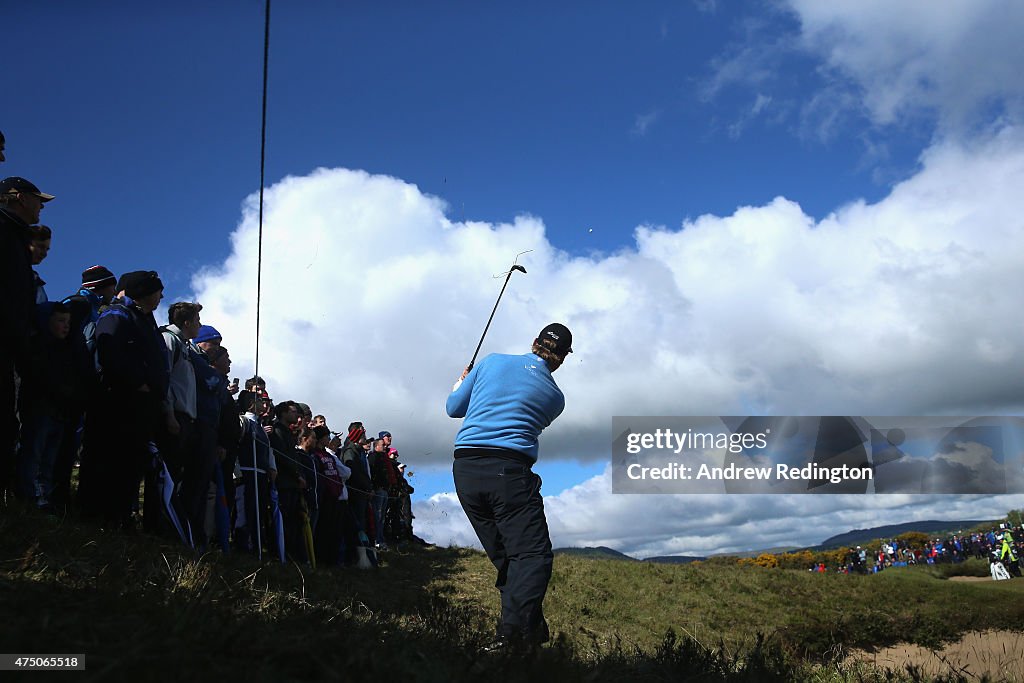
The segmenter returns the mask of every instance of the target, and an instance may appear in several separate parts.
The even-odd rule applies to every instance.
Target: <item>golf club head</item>
[[[527,273],[526,269],[522,266],[517,264],[518,265],[513,265],[511,270],[517,270],[525,274]]]

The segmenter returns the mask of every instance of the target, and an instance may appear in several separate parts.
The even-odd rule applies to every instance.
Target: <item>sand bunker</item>
[[[903,671],[908,664],[916,666],[924,673],[930,675],[955,672],[961,673],[970,680],[980,679],[985,674],[996,681],[1024,681],[1024,633],[1005,631],[969,632],[958,642],[949,644],[936,652],[916,645],[899,645],[883,649],[875,653],[858,652],[854,657],[881,667]]]

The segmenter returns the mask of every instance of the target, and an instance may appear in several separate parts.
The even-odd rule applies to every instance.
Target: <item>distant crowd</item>
[[[272,400],[262,377],[251,377],[241,389],[237,379],[229,380],[232,357],[219,331],[201,321],[201,304],[177,301],[168,307],[166,325],[153,317],[163,297],[163,285],[156,271],[133,271],[117,276],[102,264],[84,269],[78,291],[53,300],[36,268],[47,258],[55,232],[38,220],[46,203],[55,199],[25,178],[14,176],[0,180],[0,286],[7,296],[0,312],[0,503],[66,515],[72,508],[106,526],[175,537],[200,550],[212,545],[320,565],[373,564],[376,552],[398,542],[424,543],[413,534],[409,473],[385,429],[372,438],[360,421],[350,422],[344,431],[332,431],[324,415],[315,415],[307,403]],[[5,140],[0,132],[0,161],[4,161]]]
[[[886,568],[925,564],[960,563],[970,558],[985,559],[1001,562],[1012,576],[1021,576],[1020,559],[1024,550],[1024,524],[1014,527],[1008,520],[985,532],[978,531],[965,534],[955,534],[927,541],[916,547],[904,539],[888,539],[880,543],[877,548],[864,548],[858,545],[847,550],[843,562],[831,570],[849,574],[856,573],[864,574],[881,572]],[[818,563],[811,567],[811,571],[825,572],[830,570],[824,563]]]

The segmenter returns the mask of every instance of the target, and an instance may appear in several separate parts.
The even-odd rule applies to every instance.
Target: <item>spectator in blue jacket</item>
[[[164,418],[163,405],[168,393],[169,373],[164,345],[152,314],[163,298],[163,285],[155,271],[136,271],[124,277],[125,298],[111,305],[98,319],[96,337],[97,355],[101,370],[101,395],[97,401],[98,410],[90,412],[83,447],[82,480],[80,484],[83,512],[100,516],[110,525],[131,527],[132,502],[138,498],[139,481],[151,464],[148,443],[154,440],[158,425]]]

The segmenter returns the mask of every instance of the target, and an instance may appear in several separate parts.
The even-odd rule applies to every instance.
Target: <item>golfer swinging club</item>
[[[491,652],[517,652],[531,649],[550,639],[541,605],[552,573],[553,554],[540,491],[542,479],[531,470],[538,457],[538,435],[564,411],[564,397],[552,376],[572,350],[572,335],[564,325],[554,322],[541,330],[527,355],[492,354],[464,372],[446,401],[446,412],[451,418],[465,418],[455,440],[453,474],[459,500],[488,556],[498,571],[496,586],[501,596],[501,617],[496,640],[484,650]]]

